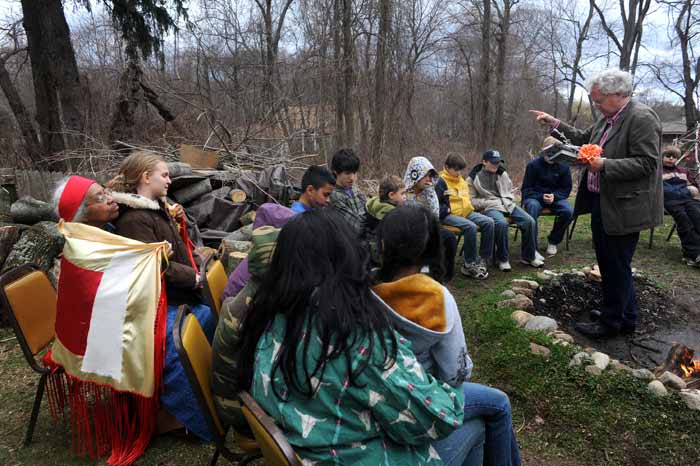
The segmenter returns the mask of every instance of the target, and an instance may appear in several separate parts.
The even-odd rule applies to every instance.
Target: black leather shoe
[[[603,324],[596,322],[591,323],[578,323],[574,326],[575,330],[584,335],[593,338],[609,338],[617,336],[620,332],[616,329]]]
[[[636,330],[636,325],[632,324],[623,324],[619,331],[620,334],[633,334]],[[602,315],[602,311],[597,309],[593,309],[589,311],[589,315],[592,321],[595,322],[599,321]]]

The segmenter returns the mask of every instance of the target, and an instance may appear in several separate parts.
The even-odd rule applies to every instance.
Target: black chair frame
[[[35,395],[28,428],[22,445],[27,446],[31,443],[35,426],[37,421],[48,377],[52,371],[39,363],[32,352],[21,328],[13,312],[10,304],[4,291],[5,286],[35,271],[43,271],[40,267],[35,264],[30,263],[11,269],[0,276],[0,309],[4,309],[13,329],[14,333],[26,360],[31,368],[40,375],[40,377]]]

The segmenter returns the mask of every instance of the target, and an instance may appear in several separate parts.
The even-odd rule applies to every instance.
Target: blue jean
[[[483,462],[485,433],[484,421],[479,417],[468,419],[465,418],[463,425],[447,437],[441,440],[434,441],[432,445],[439,455],[445,466],[483,466]]]
[[[602,280],[603,302],[601,320],[604,324],[619,330],[624,327],[631,327],[635,325],[638,317],[638,306],[635,295],[635,290],[631,267],[631,263],[639,238],[639,232],[623,235],[609,235],[604,231],[599,195],[594,193],[592,200],[591,227],[596,257],[600,270]]]
[[[205,441],[211,441],[212,437],[205,419],[190,384],[175,347],[173,335],[173,327],[179,306],[169,305],[167,314],[166,343],[166,351],[163,375],[164,391],[161,396],[161,401],[166,410],[180,421],[186,429]],[[202,304],[190,305],[192,311],[202,327],[208,339],[211,343],[217,324],[209,307]]]
[[[442,221],[443,224],[456,227],[462,230],[464,240],[463,255],[465,263],[474,263],[477,258],[477,228],[481,233],[481,238],[479,251],[479,255],[487,264],[493,255],[494,239],[494,223],[493,219],[477,212],[472,212],[467,217],[463,217],[450,214],[445,217]]]
[[[523,200],[523,206],[526,211],[535,221],[535,237],[537,241],[537,220],[541,212],[545,208],[549,208],[555,214],[556,218],[551,232],[548,237],[549,244],[558,245],[562,241],[566,232],[566,228],[572,220],[573,216],[573,208],[566,199],[557,200],[550,204],[544,204],[537,199],[532,198],[528,198]]]
[[[463,387],[465,397],[464,420],[463,426],[445,439],[432,444],[441,457],[446,466],[470,466],[474,464],[482,465],[481,453],[483,455],[483,466],[521,466],[519,449],[512,426],[511,406],[507,395],[501,391],[484,385],[466,382]],[[479,437],[479,424],[475,420],[483,423],[484,434],[482,452],[473,449],[481,445],[475,443]]]
[[[526,212],[517,205],[509,216],[515,223],[522,232],[521,255],[524,260],[530,261],[534,260],[536,248],[536,221]],[[505,213],[495,210],[488,210],[483,213],[494,220],[495,226],[495,237],[496,259],[500,262],[509,261],[508,221]]]

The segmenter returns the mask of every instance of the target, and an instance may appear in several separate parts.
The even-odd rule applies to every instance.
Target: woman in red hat
[[[106,228],[108,224],[116,219],[118,215],[118,206],[109,192],[94,180],[78,176],[71,176],[59,183],[53,197],[58,216],[68,222],[84,223],[99,228]]]

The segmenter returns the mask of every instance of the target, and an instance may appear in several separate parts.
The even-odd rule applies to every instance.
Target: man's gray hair
[[[632,75],[625,71],[618,69],[606,69],[595,74],[585,81],[585,88],[590,92],[593,87],[597,87],[601,94],[607,95],[618,94],[624,96],[631,96],[633,88],[633,82]]]
[[[57,218],[61,218],[59,210],[59,203],[70,176],[68,176],[59,182],[55,189],[53,193],[52,200],[53,206],[57,216]],[[87,196],[85,196],[82,201],[72,220],[70,221],[79,223],[86,221],[87,217],[87,209],[86,204]]]

